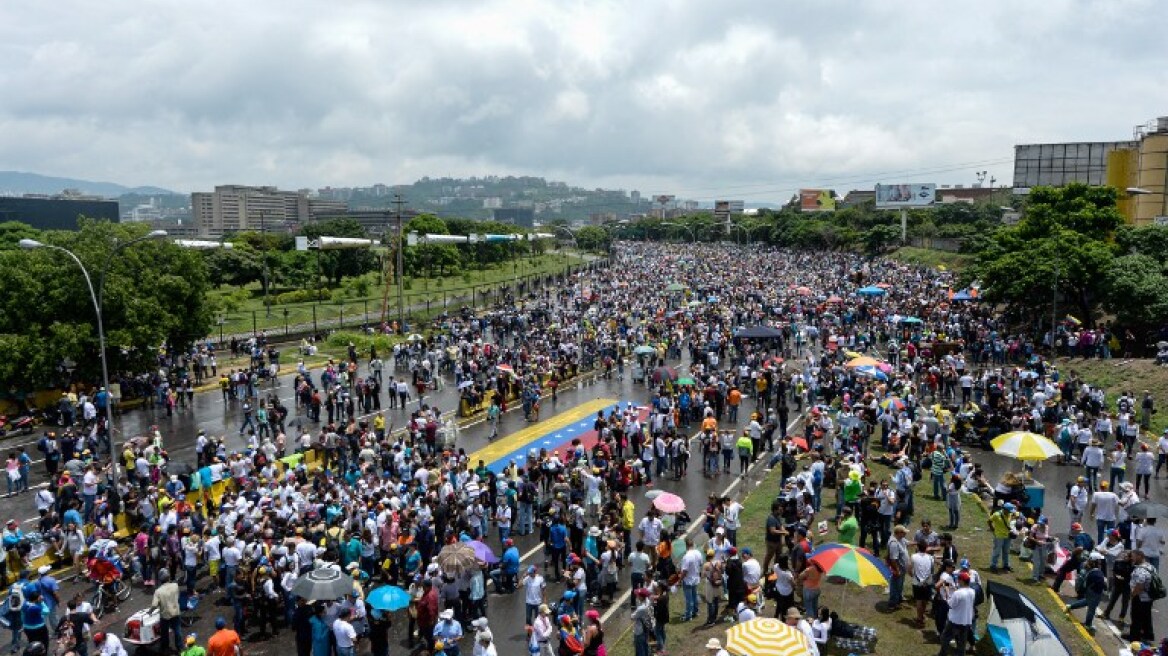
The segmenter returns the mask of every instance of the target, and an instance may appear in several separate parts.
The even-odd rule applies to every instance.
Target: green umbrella
[[[642,345],[635,348],[633,352],[637,355],[647,355],[656,354],[657,352],[656,348],[652,346],[646,345]]]
[[[670,284],[665,288],[667,292],[681,292],[685,290],[686,286],[680,283],[675,283]]]
[[[676,382],[677,385],[682,386],[688,385],[693,386],[696,384],[694,379],[691,377],[680,377]]]
[[[911,316],[907,316],[909,317],[904,317],[900,319],[900,323],[911,324],[922,324],[923,320],[919,318]]]

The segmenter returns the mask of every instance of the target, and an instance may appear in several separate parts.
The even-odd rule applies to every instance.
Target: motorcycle
[[[0,414],[0,438],[10,434],[17,435],[27,435],[32,434],[36,426],[36,418],[32,415],[24,415],[9,419],[11,418]]]

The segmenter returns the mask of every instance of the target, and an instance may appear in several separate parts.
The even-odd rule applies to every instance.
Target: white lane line
[[[601,622],[606,623],[614,613],[621,609],[625,609],[628,601],[633,591],[630,586],[619,598],[613,601],[611,607],[601,616]],[[738,484],[749,479],[742,477],[738,477],[722,491],[719,496],[724,497],[729,496],[730,494]],[[687,538],[696,531],[696,529],[704,524],[695,520],[681,538]],[[788,435],[801,418],[802,414],[790,422],[787,428]],[[761,459],[750,469],[752,470],[756,468],[765,461]],[[747,472],[749,477],[750,471]]]

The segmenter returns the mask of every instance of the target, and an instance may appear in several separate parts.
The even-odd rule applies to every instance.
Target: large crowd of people
[[[1097,520],[1096,541],[1079,540],[1056,578],[1083,566],[1089,625],[1101,600],[1100,575],[1110,577],[1113,607],[1122,580],[1131,599],[1132,637],[1151,640],[1148,562],[1158,568],[1162,532],[1123,513],[1156,467],[1168,461],[1168,436],[1151,452],[1137,439],[1153,408],[1150,396],[1125,395],[1113,405],[1095,388],[1045,361],[1033,336],[1015,332],[986,306],[955,300],[948,276],[918,267],[842,253],[803,253],[719,245],[618,244],[611,263],[487,313],[447,316],[389,353],[351,353],[317,373],[298,370],[293,408],[264,393],[253,374],[224,371],[204,353],[191,354],[204,376],[220,377],[224,403],[240,404],[243,420],[236,434],[194,436],[198,462],[181,472],[169,462],[161,432],[117,445],[124,475],[115,481],[103,453],[101,415],[83,410],[79,426],[43,436],[40,450],[62,454],[47,469],[54,485],[37,493],[40,536],[82,577],[100,560],[116,561],[129,580],[150,588],[180,652],[178,593],[220,591],[233,610],[216,628],[238,634],[293,630],[301,656],[349,656],[361,639],[376,656],[388,654],[389,615],[365,603],[368,589],[386,583],[409,591],[408,644],[430,654],[459,655],[464,626],[474,628],[474,654],[495,650],[486,618],[490,595],[522,595],[531,653],[599,653],[606,637],[599,615],[627,593],[637,656],[665,652],[671,594],[682,593],[685,620],[747,620],[767,610],[803,630],[818,649],[831,638],[855,640],[865,632],[818,603],[824,573],[808,556],[830,521],[840,541],[866,547],[891,566],[890,606],[912,600],[921,627],[929,605],[943,653],[976,640],[976,612],[984,596],[982,579],[948,533],[961,528],[963,496],[980,493],[992,501],[993,569],[1010,567],[1011,539],[1020,539],[1039,579],[1047,573],[1045,517],[1026,515],[1022,486],[988,481],[968,448],[1013,429],[1043,432],[1063,446],[1065,461],[1084,467],[1084,481],[1068,492],[1068,511]],[[540,420],[540,402],[583,369],[643,382],[648,403],[622,405],[594,416],[595,443],[576,440],[564,451],[533,448],[522,462],[475,462],[449,428],[455,413],[484,412],[497,438],[499,415],[514,404],[530,422]],[[637,511],[634,501],[670,478],[746,476],[759,460],[783,473],[758,551],[742,544],[741,498],[712,496],[700,515]],[[7,573],[18,580],[25,637],[46,644],[69,618],[72,651],[83,656],[92,607],[74,598],[63,609],[56,589],[28,576],[27,543],[11,522],[4,532]],[[323,567],[352,574],[353,592],[328,603],[305,601],[292,592],[300,576]],[[446,570],[441,563],[444,547],[479,540],[502,553],[498,564]],[[916,494],[945,500],[950,514],[940,533],[914,518]],[[524,567],[514,538],[537,533],[543,546],[540,558]],[[426,401],[431,389],[457,388],[461,407],[442,410]],[[119,656],[116,636],[101,633],[101,653]],[[226,633],[208,652],[231,656]],[[404,431],[389,431],[397,412],[407,418]],[[312,451],[314,465],[287,457]],[[189,504],[190,490],[212,491]],[[1112,504],[1107,487],[1123,491]],[[684,530],[699,521],[700,537]]]

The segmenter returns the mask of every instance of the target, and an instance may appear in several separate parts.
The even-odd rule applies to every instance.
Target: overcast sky
[[[374,1],[4,0],[0,4],[0,168],[190,191],[224,183],[273,184],[288,188],[405,183],[426,175],[531,174],[585,186],[617,187],[698,199],[786,200],[797,187],[850,188],[905,181],[971,184],[980,169],[1009,185],[1014,143],[1127,139],[1135,125],[1168,113],[1168,11],[1158,0],[936,2],[726,0],[597,2],[456,0]]]

